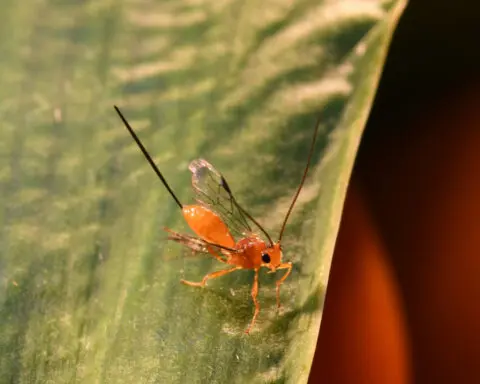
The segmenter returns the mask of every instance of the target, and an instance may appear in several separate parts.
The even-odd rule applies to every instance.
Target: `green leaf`
[[[0,376],[3,382],[80,383],[221,383],[306,382],[316,343],[328,273],[345,192],[360,137],[370,108],[393,29],[406,2],[402,1],[307,1],[269,0],[264,2],[170,1],[119,1],[66,2],[39,0],[27,6],[8,0],[1,3],[0,120]],[[320,110],[323,117],[312,170],[286,230],[283,243],[285,259],[294,261],[294,271],[282,287],[283,311],[275,313],[275,276],[260,273],[260,317],[250,337],[243,333],[253,314],[250,292],[253,271],[241,271],[210,282],[204,290],[179,284],[181,278],[197,281],[210,271],[221,269],[217,261],[189,254],[177,244],[168,244],[162,226],[188,232],[179,210],[140,154],[111,106],[120,105],[182,202],[192,201],[188,161],[198,157],[207,158],[227,179],[238,200],[267,227],[275,238],[301,175],[315,119]]]

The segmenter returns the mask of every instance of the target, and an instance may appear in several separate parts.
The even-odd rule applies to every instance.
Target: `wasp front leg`
[[[283,263],[278,266],[277,269],[288,269],[286,273],[276,282],[276,291],[277,307],[277,311],[280,307],[280,285],[284,282],[291,272],[292,268],[292,262],[286,262],[288,263]]]
[[[259,285],[258,284],[258,269],[255,270],[254,282],[252,288],[251,294],[255,307],[255,309],[253,317],[249,326],[245,332],[247,334],[249,334],[252,328],[255,323],[257,317],[260,310],[260,306],[257,299]]]

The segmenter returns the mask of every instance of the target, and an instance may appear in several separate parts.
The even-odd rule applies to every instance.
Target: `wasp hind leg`
[[[227,262],[224,257],[223,259],[216,251],[215,251],[213,247],[209,246],[207,246],[207,249],[211,256],[212,256],[220,262],[224,263],[228,263]]]
[[[202,287],[204,287],[209,279],[212,279],[217,278],[232,272],[240,268],[236,267],[232,267],[234,268],[229,268],[231,269],[217,271],[206,275],[202,280],[201,282],[194,282],[188,281],[181,279],[181,283],[191,286]]]
[[[227,263],[225,257],[222,257],[213,246],[209,245],[203,240],[199,238],[192,236],[176,232],[164,226],[164,230],[169,233],[168,239],[174,241],[183,245],[189,248],[194,254],[199,253],[207,253],[219,261],[223,263]]]

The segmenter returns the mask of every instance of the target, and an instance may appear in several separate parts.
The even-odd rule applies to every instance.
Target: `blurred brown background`
[[[411,0],[395,34],[378,93],[362,142],[349,189],[333,261],[318,344],[310,379],[310,383],[480,383],[480,86],[479,82],[480,30],[480,3],[476,1],[431,1]]]

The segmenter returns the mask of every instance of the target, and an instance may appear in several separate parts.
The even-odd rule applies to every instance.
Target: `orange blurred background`
[[[348,192],[333,261],[318,344],[309,383],[393,383],[480,383],[480,83],[469,59],[473,45],[466,51],[467,41],[456,45],[454,31],[451,41],[438,31],[452,25],[436,20],[421,27],[423,7],[417,5],[408,8],[394,39],[375,104],[361,145]],[[465,41],[472,20],[480,20],[471,15],[477,8],[464,8],[465,18],[456,22]],[[446,17],[457,11],[453,6],[442,8]],[[416,24],[418,28],[415,33],[419,41],[411,42]],[[436,10],[430,9],[430,21]],[[480,36],[480,29],[470,37]]]

